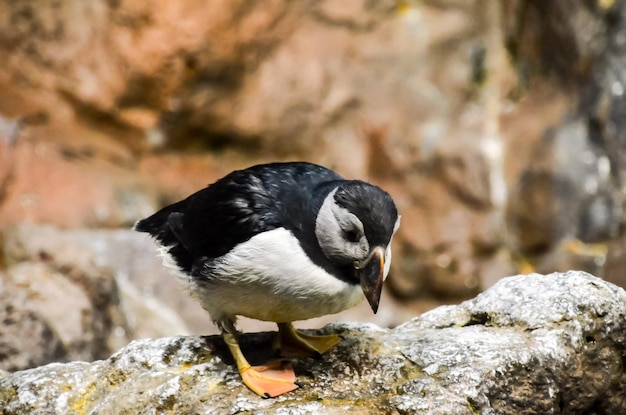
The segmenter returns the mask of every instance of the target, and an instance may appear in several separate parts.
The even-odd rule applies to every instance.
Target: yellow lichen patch
[[[399,1],[396,7],[396,11],[400,14],[403,14],[408,12],[413,6],[407,1]]]
[[[574,254],[581,256],[592,257],[597,257],[602,258],[606,257],[608,250],[608,245],[601,243],[585,243],[577,239],[572,240],[568,240],[564,242],[564,248],[566,252]]]
[[[529,259],[521,256],[517,256],[519,257],[513,257],[513,263],[515,266],[519,274],[529,274],[535,272],[535,268],[533,264],[531,263]]]
[[[69,407],[72,411],[72,413],[79,415],[85,414],[87,413],[86,408],[86,404],[85,399],[78,398],[76,399],[72,399],[70,402]]]
[[[190,363],[183,363],[176,367],[170,367],[163,371],[170,374],[179,374],[184,372],[197,365]]]
[[[195,364],[189,363],[182,363],[179,367],[179,372],[183,372],[195,366]]]
[[[602,9],[606,10],[610,8],[614,5],[615,1],[616,0],[598,0],[598,6]]]
[[[68,402],[69,406],[73,413],[78,415],[87,414],[91,409],[91,405],[94,401],[93,396],[96,390],[96,386],[95,382],[90,382],[84,390],[79,391],[79,394],[74,397],[70,398]],[[72,389],[70,385],[68,385],[69,389]]]
[[[219,387],[221,385],[221,381],[217,380],[210,380],[206,385],[206,387],[207,391],[212,392],[218,389],[218,385]]]
[[[126,381],[128,377],[127,377],[126,373],[118,369],[119,370],[115,370],[108,374],[105,378],[111,386],[117,386]]]

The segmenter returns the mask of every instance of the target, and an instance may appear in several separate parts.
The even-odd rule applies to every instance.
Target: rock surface
[[[6,368],[16,369],[58,360],[103,358],[132,338],[211,332],[205,313],[188,300],[157,262],[139,264],[127,254],[151,258],[154,248],[125,232],[135,220],[191,193],[231,171],[261,162],[300,159],[325,164],[347,177],[368,180],[388,190],[397,202],[404,221],[394,241],[394,264],[386,286],[385,312],[374,321],[386,327],[433,306],[471,298],[506,274],[582,269],[626,287],[625,184],[626,0],[605,1],[571,0],[560,2],[463,0],[300,2],[273,0],[262,3],[228,0],[146,3],[103,0],[27,1],[0,1],[0,190],[0,266],[7,281],[0,281],[0,297],[14,308],[3,311],[12,324],[0,327],[0,339],[15,359]],[[44,254],[20,258],[1,244],[16,223],[26,222],[76,230],[76,234],[42,231],[50,240]],[[79,258],[61,259],[54,242],[92,259],[92,247],[110,252],[109,265],[85,268]],[[33,345],[33,356],[13,354],[26,351],[23,344]],[[111,314],[117,306],[124,315]]]
[[[127,313],[120,303],[120,291],[111,269],[100,266],[94,259],[95,253],[87,244],[72,244],[67,238],[51,237],[56,233],[52,227],[21,226],[4,233],[4,250],[11,255],[4,271],[0,273],[0,322],[0,369],[15,370],[36,366],[54,361],[83,360],[92,360],[106,357],[133,338],[127,322]],[[98,243],[92,239],[90,243]]]
[[[135,341],[104,361],[53,364],[10,374],[0,372],[0,402],[4,414],[75,414],[234,413],[277,414],[333,413],[526,414],[616,414],[626,412],[626,380],[624,362],[626,350],[626,291],[584,272],[573,271],[548,275],[531,274],[505,278],[474,299],[455,306],[440,307],[391,330],[364,324],[340,324],[327,326],[323,331],[340,333],[344,341],[319,360],[307,359],[293,361],[301,389],[273,400],[263,400],[243,387],[220,337],[174,337]],[[243,335],[242,347],[255,364],[271,355],[269,333]]]

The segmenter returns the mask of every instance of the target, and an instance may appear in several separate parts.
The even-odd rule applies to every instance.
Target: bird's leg
[[[279,335],[275,338],[274,347],[279,350],[283,356],[290,357],[299,357],[318,356],[324,353],[336,345],[340,342],[340,337],[336,335],[310,335],[302,332],[295,329],[291,323],[278,323]]]
[[[225,331],[223,337],[235,361],[244,384],[254,392],[259,395],[266,398],[273,397],[295,390],[299,387],[294,383],[296,378],[293,369],[289,363],[278,361],[270,362],[265,365],[252,367],[244,356],[240,348],[236,335]]]

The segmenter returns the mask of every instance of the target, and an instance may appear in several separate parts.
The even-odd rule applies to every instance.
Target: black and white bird
[[[359,180],[346,180],[328,168],[304,162],[290,162],[259,165],[233,172],[180,202],[175,203],[136,223],[135,230],[152,234],[160,248],[164,264],[185,281],[191,293],[208,312],[221,331],[246,385],[260,396],[273,397],[296,389],[294,371],[288,364],[270,363],[265,366],[251,367],[240,350],[235,323],[238,315],[278,323],[279,333],[276,345],[283,350],[299,350],[306,354],[322,354],[340,341],[338,335],[312,336],[296,330],[291,322],[341,312],[367,299],[375,314],[378,308],[383,282],[388,273],[391,261],[391,240],[401,221],[391,196],[378,187]]]

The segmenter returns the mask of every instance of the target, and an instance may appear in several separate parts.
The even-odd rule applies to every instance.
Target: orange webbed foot
[[[341,340],[339,336],[333,334],[329,335],[313,335],[307,334],[295,329],[291,323],[279,323],[279,333],[275,342],[274,347],[279,350],[282,356],[287,357],[302,357],[319,356],[337,345]]]
[[[290,363],[279,361],[273,361],[261,366],[257,366],[245,368],[240,371],[241,376],[244,384],[254,392],[259,395],[266,398],[275,397],[297,389],[298,387],[295,383],[296,378],[295,373]]]

